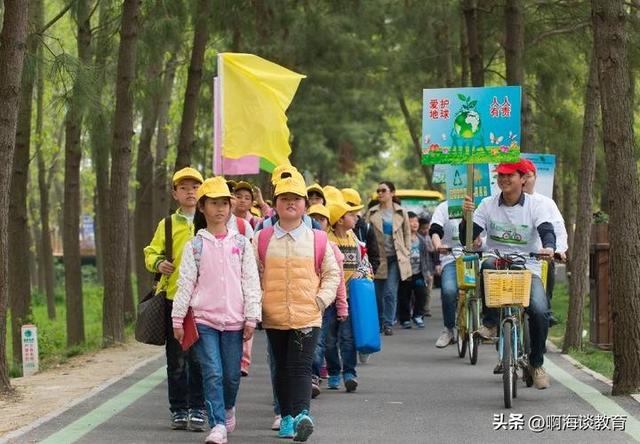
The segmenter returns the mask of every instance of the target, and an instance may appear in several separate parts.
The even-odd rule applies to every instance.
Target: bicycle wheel
[[[466,299],[464,294],[461,291],[459,294],[459,299],[457,315],[457,334],[456,341],[458,354],[459,358],[464,358],[466,354],[468,336],[467,332],[468,328],[466,308]]]
[[[513,369],[512,362],[513,358],[512,353],[512,327],[511,322],[507,321],[502,325],[502,356],[503,378],[503,384],[504,402],[505,408],[512,408],[513,390]]]
[[[479,314],[478,299],[471,299],[469,306],[469,311],[470,325],[468,338],[469,350],[469,357],[471,365],[476,365],[478,358],[479,347],[481,339],[476,333],[479,327]]]

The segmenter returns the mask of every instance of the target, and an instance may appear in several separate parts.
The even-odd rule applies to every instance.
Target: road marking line
[[[119,413],[149,392],[166,379],[166,367],[161,367],[153,373],[128,388],[118,395],[105,402],[98,407],[52,435],[41,441],[41,444],[56,444],[61,442],[70,443],[74,442],[114,416]]]
[[[551,376],[563,385],[573,391],[585,401],[591,405],[602,414],[607,416],[620,415],[626,416],[625,432],[640,443],[640,421],[630,414],[614,401],[606,396],[596,389],[580,381],[559,367],[547,357],[545,360],[545,367]]]

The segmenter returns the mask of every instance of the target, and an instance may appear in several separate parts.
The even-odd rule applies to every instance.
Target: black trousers
[[[180,344],[173,336],[173,327],[171,315],[172,307],[172,301],[166,299],[165,310],[165,323],[167,331],[167,340],[165,348],[167,363],[167,373],[168,393],[170,409],[173,412],[192,409],[204,410],[204,405],[203,386],[201,368],[196,359],[193,346],[186,352],[183,351]]]
[[[401,323],[409,320],[413,317],[421,317],[425,315],[425,309],[427,294],[427,287],[422,274],[415,274],[409,279],[400,282],[398,297],[398,319]]]
[[[299,330],[286,330],[266,329],[267,335],[275,362],[275,389],[277,398],[279,402],[282,417],[291,416],[295,417],[304,410],[310,411],[312,364],[320,331],[318,327]]]

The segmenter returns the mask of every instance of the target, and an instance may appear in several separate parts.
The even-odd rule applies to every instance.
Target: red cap
[[[520,161],[513,163],[502,163],[497,166],[496,170],[498,174],[507,174],[509,175],[518,172],[524,174],[530,171],[529,166],[525,164],[524,159],[520,159]]]
[[[533,172],[534,174],[537,173],[537,168],[535,164],[530,160],[525,158],[522,158],[520,162],[521,163],[525,165],[527,169],[527,172]]]

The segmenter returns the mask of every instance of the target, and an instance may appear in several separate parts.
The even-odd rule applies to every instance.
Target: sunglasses
[[[388,189],[377,189],[376,192],[378,194],[383,194],[389,191]]]

